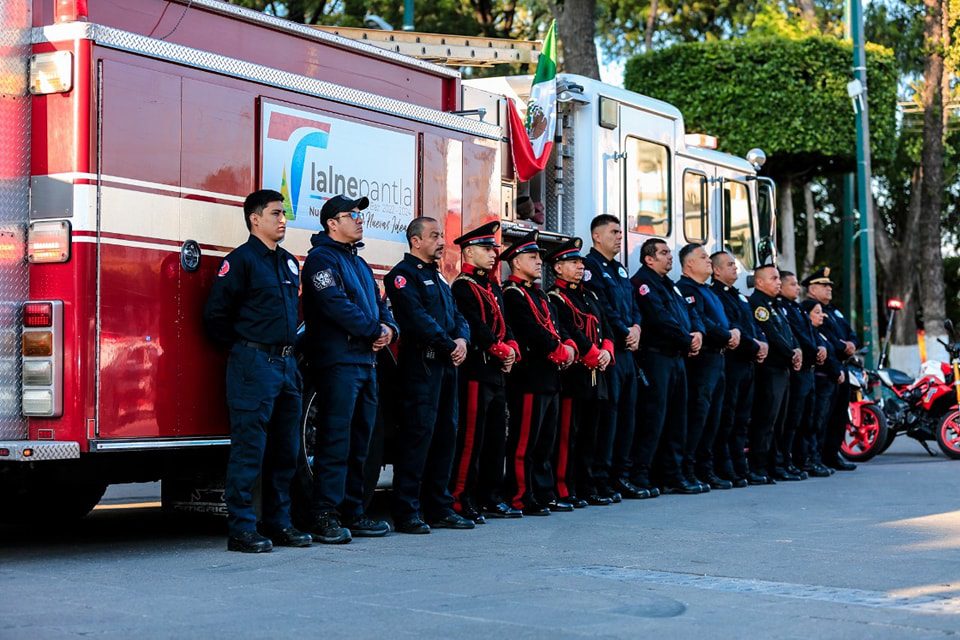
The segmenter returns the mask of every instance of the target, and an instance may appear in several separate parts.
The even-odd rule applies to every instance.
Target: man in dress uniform
[[[290,484],[296,470],[300,444],[301,380],[294,354],[298,315],[299,264],[293,255],[278,246],[285,236],[286,221],[280,193],[268,189],[249,194],[244,203],[244,220],[250,236],[246,243],[235,249],[222,261],[204,310],[204,323],[210,338],[230,348],[227,365],[226,384],[231,430],[231,443],[224,496],[228,512],[228,550],[254,553],[271,551],[273,545],[301,547],[311,546],[311,536],[296,530],[290,520]],[[262,473],[262,534],[258,533],[253,501],[254,486]]]
[[[684,494],[699,494],[705,489],[698,483],[693,483],[684,476],[682,465],[684,453],[687,417],[687,387],[685,357],[698,354],[702,346],[703,334],[695,330],[691,317],[691,310],[668,275],[673,263],[672,252],[662,239],[650,238],[640,247],[643,264],[632,278],[643,320],[639,357],[639,363],[649,385],[640,395],[639,409],[640,419],[639,430],[635,437],[634,457],[630,482],[655,496],[659,494],[656,482],[670,492]]]
[[[338,194],[323,204],[320,216],[321,232],[310,238],[313,246],[307,256],[303,270],[304,351],[317,394],[318,412],[313,460],[312,523],[308,529],[315,541],[330,544],[349,543],[353,536],[378,537],[389,533],[387,522],[369,519],[364,513],[363,469],[374,428],[378,403],[378,390],[375,366],[377,352],[397,339],[398,328],[377,287],[371,269],[357,252],[363,245],[363,210],[370,204],[365,196],[355,201]]]
[[[443,278],[438,266],[444,247],[443,229],[434,218],[418,217],[409,223],[406,234],[410,250],[383,280],[397,321],[404,338],[400,343],[399,360],[403,412],[397,437],[397,455],[394,467],[394,513],[396,530],[403,533],[427,534],[431,528],[474,529],[475,522],[456,514],[448,487],[455,447],[458,416],[457,368],[466,360],[470,332],[466,321],[457,308],[449,286]]]
[[[635,486],[629,480],[629,468],[634,437],[638,383],[635,353],[639,347],[641,318],[633,288],[625,268],[616,258],[622,248],[623,234],[618,218],[608,214],[602,214],[595,217],[591,223],[592,248],[584,259],[585,268],[583,286],[597,295],[603,314],[611,328],[614,347],[614,361],[605,371],[608,390],[608,400],[602,403],[597,439],[597,458],[594,466],[600,493],[616,502],[622,497],[636,499],[651,497],[650,492]]]
[[[711,260],[702,245],[693,243],[682,248],[679,255],[683,274],[677,284],[687,303],[694,306],[704,328],[703,347],[698,355],[687,359],[688,393],[688,416],[684,468],[685,477],[692,482],[705,484],[712,489],[724,490],[733,488],[732,482],[721,478],[714,472],[713,449],[722,410],[724,393],[725,351],[739,347],[740,331],[731,327],[721,302],[706,283],[712,273]]]
[[[570,366],[578,355],[573,342],[559,331],[555,312],[546,295],[535,282],[542,277],[542,260],[537,231],[531,231],[504,250],[501,260],[510,266],[511,274],[504,288],[504,310],[507,323],[511,328],[522,353],[515,364],[507,382],[509,415],[505,493],[510,506],[532,516],[550,515],[551,510],[572,511],[574,506],[556,500],[551,461],[555,440],[559,407],[559,368]]]
[[[462,271],[450,286],[458,308],[468,322],[471,338],[467,357],[459,372],[460,416],[456,451],[450,486],[456,512],[479,524],[485,521],[484,516],[503,518],[522,518],[522,513],[506,504],[501,496],[504,473],[507,419],[505,377],[519,356],[519,347],[504,319],[501,287],[490,276],[497,263],[499,245],[495,237],[501,223],[493,221],[470,231],[453,241],[461,248]]]
[[[776,473],[791,479],[790,476],[806,480],[808,473],[796,465],[803,464],[803,420],[813,399],[814,391],[814,369],[817,364],[821,364],[826,357],[826,350],[818,344],[816,333],[807,314],[799,305],[800,286],[796,275],[788,271],[780,270],[782,287],[779,301],[796,340],[802,350],[802,368],[798,371],[791,372],[788,406],[782,434],[776,441],[777,452]]]
[[[612,361],[614,350],[609,326],[604,317],[596,295],[582,287],[584,270],[581,238],[573,238],[549,253],[546,258],[554,268],[555,281],[548,294],[554,304],[561,327],[575,344],[579,355],[577,362],[561,373],[560,418],[554,462],[557,493],[560,500],[580,509],[588,505],[605,506],[612,503],[612,499],[600,494],[594,468],[597,457],[597,428],[600,417],[600,406],[607,398],[606,382],[603,373]]]
[[[725,250],[711,254],[713,277],[711,288],[721,302],[731,327],[739,330],[741,337],[739,345],[725,354],[724,373],[724,396],[718,432],[714,444],[714,468],[721,478],[731,481],[735,489],[748,486],[747,476],[748,466],[745,451],[753,403],[754,364],[762,363],[767,356],[768,344],[762,340],[763,335],[753,317],[753,313],[747,298],[736,287],[738,269],[734,257]]]
[[[833,287],[829,267],[824,267],[806,277],[801,284],[806,288],[808,297],[821,303],[824,317],[821,333],[832,342],[836,356],[840,361],[844,361],[855,353],[859,345],[856,335],[844,316],[832,303]],[[827,427],[822,453],[824,465],[837,470],[848,471],[856,470],[856,465],[843,459],[838,453],[845,433],[847,418],[847,406],[850,396],[850,384],[845,381],[838,389]]]
[[[799,370],[802,364],[802,353],[790,329],[777,300],[781,290],[779,271],[774,264],[759,266],[755,271],[755,290],[749,299],[754,316],[769,345],[769,355],[757,369],[753,414],[749,430],[749,472],[747,476],[749,484],[774,484],[775,452],[772,448],[773,439],[782,432],[789,395],[790,372]],[[781,474],[779,479],[790,479]]]

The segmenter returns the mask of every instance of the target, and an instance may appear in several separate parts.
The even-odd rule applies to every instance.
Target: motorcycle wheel
[[[893,429],[888,428],[887,437],[885,442],[881,448],[879,453],[881,454],[887,451],[893,443],[897,435],[897,431]]]
[[[882,452],[887,441],[889,431],[885,417],[876,405],[865,405],[860,408],[861,424],[853,424],[848,422],[840,450],[845,459],[855,462],[866,462]]]
[[[960,459],[960,411],[954,409],[949,412],[941,419],[936,433],[937,439],[937,443],[946,456],[952,459]]]

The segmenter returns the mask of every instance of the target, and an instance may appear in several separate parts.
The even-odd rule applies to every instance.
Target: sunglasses
[[[353,211],[338,215],[334,218],[337,219],[348,216],[354,221],[362,221],[364,218],[364,213],[357,211]]]

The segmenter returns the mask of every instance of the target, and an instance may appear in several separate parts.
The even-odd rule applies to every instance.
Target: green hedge
[[[829,37],[814,36],[802,39],[765,38],[680,44],[629,59],[625,68],[625,88],[677,105],[684,115],[687,131],[707,133],[719,137],[721,150],[743,156],[752,147],[762,147],[770,158],[769,173],[802,171],[809,168],[849,170],[855,162],[855,125],[851,101],[845,87],[851,77],[852,43]],[[870,122],[874,163],[883,163],[893,157],[896,138],[897,69],[892,50],[867,44]]]

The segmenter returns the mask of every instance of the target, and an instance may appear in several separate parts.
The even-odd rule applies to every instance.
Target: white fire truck
[[[562,108],[555,167],[530,184],[517,185],[511,166],[503,109],[505,96],[522,97],[530,78],[462,83],[458,71],[407,55],[412,47],[378,46],[211,0],[9,0],[0,5],[0,238],[0,485],[8,517],[66,517],[84,514],[97,502],[108,484],[163,480],[164,500],[198,510],[219,510],[219,495],[198,489],[221,486],[229,430],[224,399],[224,358],[205,337],[200,320],[202,305],[222,257],[246,239],[241,206],[245,194],[260,187],[279,189],[288,197],[287,248],[302,259],[318,226],[318,205],[335,192],[370,197],[364,256],[381,276],[402,256],[406,222],[420,213],[441,219],[449,238],[491,219],[504,219],[507,235],[532,223],[517,219],[512,203],[522,190],[547,204],[546,237],[588,236],[589,221],[596,213],[610,212],[624,220],[629,267],[637,267],[636,249],[646,236],[661,235],[676,245],[695,238],[732,248],[747,273],[772,247],[772,199],[749,162],[686,144],[681,115],[671,106],[575,76],[560,76]],[[536,50],[509,44],[492,54],[529,63]],[[310,454],[309,430],[319,411],[308,392],[305,396],[305,455]],[[430,47],[417,42],[419,52],[452,61],[454,46]],[[442,266],[450,278],[458,271],[459,256],[451,242]],[[458,60],[490,54],[495,42],[478,53],[468,41]],[[381,413],[385,423],[392,417],[387,392]],[[466,113],[486,105],[485,121]]]

